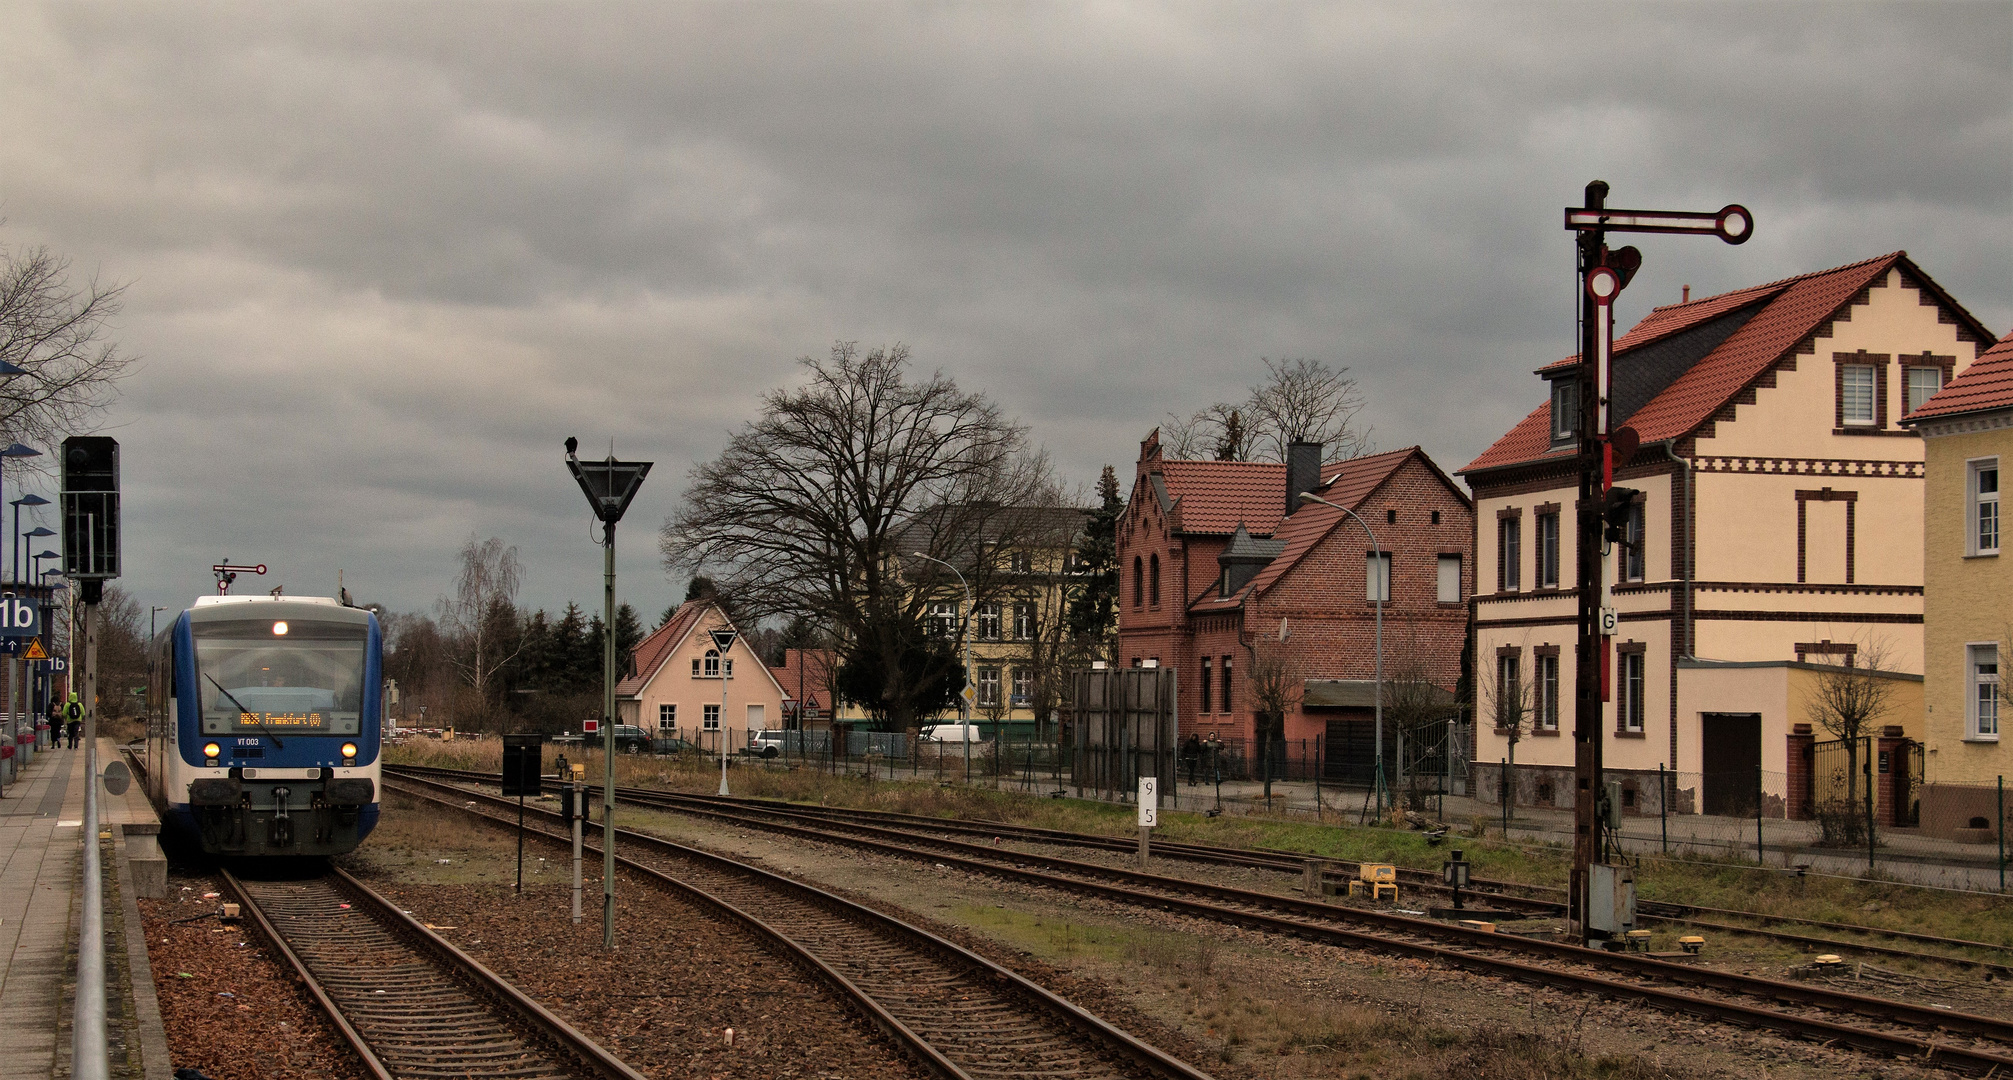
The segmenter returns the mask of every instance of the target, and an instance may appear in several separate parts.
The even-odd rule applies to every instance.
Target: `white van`
[[[963,742],[976,743],[984,741],[978,725],[965,723],[937,724],[923,729],[920,736],[923,741],[955,744]]]

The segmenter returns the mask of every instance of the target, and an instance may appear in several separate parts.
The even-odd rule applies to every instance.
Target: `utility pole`
[[[611,951],[615,946],[615,827],[612,815],[616,800],[615,757],[614,751],[616,711],[615,692],[617,665],[616,653],[615,528],[654,463],[617,461],[612,453],[602,462],[581,462],[577,457],[578,440],[570,436],[565,442],[567,465],[603,526],[604,570],[604,712],[601,724],[605,766],[603,805],[603,844],[604,882],[603,945]]]
[[[1586,945],[1620,934],[1615,912],[1633,912],[1633,883],[1625,870],[1606,864],[1602,830],[1606,812],[1603,778],[1604,704],[1610,697],[1609,639],[1617,618],[1604,574],[1604,543],[1619,540],[1634,491],[1613,486],[1614,470],[1627,464],[1639,446],[1639,434],[1627,426],[1611,432],[1610,389],[1614,302],[1640,265],[1642,256],[1633,246],[1610,252],[1604,241],[1609,231],[1711,234],[1730,244],[1744,243],[1752,234],[1752,216],[1745,208],[1730,204],[1716,213],[1616,210],[1605,207],[1609,184],[1596,179],[1586,186],[1584,206],[1565,210],[1565,229],[1576,233],[1577,269],[1580,282],[1579,361],[1576,372],[1578,496],[1576,545],[1578,635],[1575,653],[1575,834],[1568,898],[1569,931]]]

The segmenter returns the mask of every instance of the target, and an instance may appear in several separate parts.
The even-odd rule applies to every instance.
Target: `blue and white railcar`
[[[201,597],[152,642],[149,669],[148,793],[164,825],[212,854],[226,856],[326,856],[353,850],[377,824],[380,785],[382,635],[373,613],[319,597]]]

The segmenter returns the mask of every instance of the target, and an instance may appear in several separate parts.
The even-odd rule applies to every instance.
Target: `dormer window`
[[[1553,380],[1551,389],[1552,443],[1556,445],[1573,442],[1576,437],[1579,418],[1578,383],[1575,376],[1563,376]]]

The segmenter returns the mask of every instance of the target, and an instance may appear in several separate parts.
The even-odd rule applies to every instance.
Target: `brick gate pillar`
[[[1909,742],[1903,734],[1903,728],[1897,725],[1884,726],[1876,741],[1876,779],[1879,807],[1878,815],[1883,825],[1893,827],[1904,824],[1906,772],[1908,765],[1904,752]]]
[[[1813,816],[1811,776],[1812,778],[1814,737],[1810,723],[1797,723],[1787,737],[1787,779],[1786,784],[1787,816],[1793,820],[1810,820]]]

